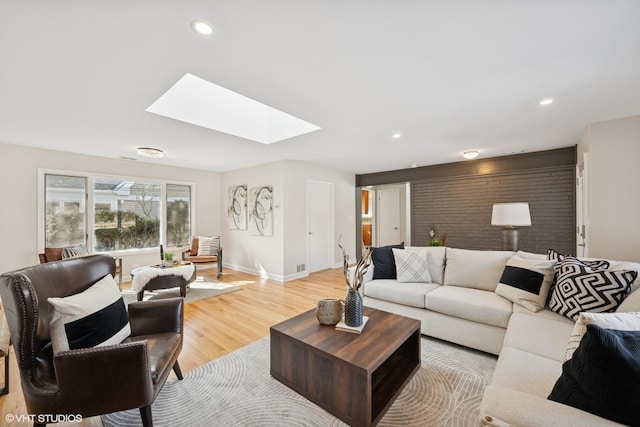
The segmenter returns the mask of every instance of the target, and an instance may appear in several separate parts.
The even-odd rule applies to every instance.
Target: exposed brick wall
[[[433,224],[438,234],[447,233],[447,246],[459,248],[501,250],[502,227],[491,226],[492,203],[515,202],[528,202],[530,207],[532,227],[519,227],[519,246],[522,250],[543,254],[551,247],[562,253],[575,253],[575,168],[571,166],[554,167],[491,175],[458,177],[416,180],[411,182],[412,230],[412,244],[418,246],[427,245],[429,226]]]

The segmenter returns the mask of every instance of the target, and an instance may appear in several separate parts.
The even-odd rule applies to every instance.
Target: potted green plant
[[[173,263],[173,253],[171,252],[165,252],[164,255],[165,264],[169,266],[171,266]]]

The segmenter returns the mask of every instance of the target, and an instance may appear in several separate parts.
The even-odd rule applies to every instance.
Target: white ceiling
[[[356,173],[366,173],[459,161],[464,150],[478,149],[482,158],[575,145],[589,123],[640,114],[640,1],[634,0],[439,0],[224,0],[138,0],[134,1],[0,0],[0,142],[109,157],[134,157],[142,161],[222,172],[288,158]],[[322,127],[317,131],[267,146],[144,111],[187,72]],[[216,27],[212,38],[194,35],[189,25],[194,19],[206,19]],[[162,160],[140,159],[134,150],[141,145],[162,148],[167,156]],[[548,96],[556,100],[544,108],[537,103]],[[397,131],[403,134],[397,141],[390,136]]]

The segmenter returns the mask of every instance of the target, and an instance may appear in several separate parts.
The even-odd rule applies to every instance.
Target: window
[[[99,251],[108,251],[156,247],[160,245],[160,202],[161,188],[160,184],[137,182],[129,180],[97,178],[94,181],[94,190],[93,194],[95,219],[94,226],[94,250]]]
[[[189,244],[192,230],[192,213],[191,208],[192,184],[172,184],[151,180],[112,177],[45,174],[44,237],[45,247],[62,247],[85,243],[96,252],[107,252],[134,249],[157,248],[162,242],[169,246],[180,246]],[[87,229],[94,231],[87,235]]]
[[[82,244],[86,243],[86,178],[82,177],[46,174],[45,179],[46,207],[44,220],[45,224],[45,247],[61,247]]]
[[[191,187],[187,185],[166,184],[166,217],[167,237],[166,241],[169,246],[175,246],[186,245],[190,243],[191,229],[190,225],[191,211],[190,207],[191,193]]]

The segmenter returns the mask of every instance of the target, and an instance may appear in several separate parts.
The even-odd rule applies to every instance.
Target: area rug
[[[265,338],[186,373],[182,381],[171,380],[166,383],[152,407],[154,426],[301,426],[318,427],[347,426],[343,422],[271,377],[269,373],[269,338]],[[490,381],[497,357],[425,337],[421,341],[422,363],[420,368],[382,419],[378,426],[437,426],[462,427],[479,425],[479,408],[484,388]],[[106,427],[142,425],[138,409],[102,416]]]
[[[241,290],[240,286],[233,285],[216,281],[207,277],[197,277],[195,281],[188,285],[185,301],[187,304],[192,302],[217,296]],[[176,297],[180,297],[180,288],[174,288],[150,291],[145,291],[143,300],[152,300]],[[127,290],[123,290],[123,297],[126,304],[137,301],[137,296],[135,292]]]

